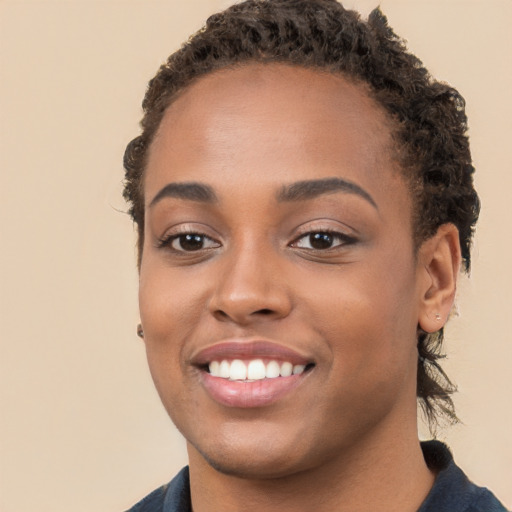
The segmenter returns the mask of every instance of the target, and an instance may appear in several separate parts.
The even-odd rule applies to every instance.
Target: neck
[[[409,429],[409,434],[404,433],[402,428],[400,432],[396,430],[371,436],[370,440],[358,441],[354,446],[327,463],[320,466],[275,479],[248,479],[221,473],[211,467],[195,449],[189,445],[191,493],[194,512],[212,512],[220,510],[224,512],[252,511],[281,512],[303,512],[314,510],[320,512],[336,510],[340,512],[395,511],[399,503],[401,512],[413,512],[418,509],[433,485],[434,477],[425,464],[416,430]]]

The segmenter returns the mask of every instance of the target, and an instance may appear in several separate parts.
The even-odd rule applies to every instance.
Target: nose
[[[224,321],[230,321],[239,325],[245,325],[264,320],[274,320],[284,318],[291,312],[292,304],[288,286],[283,277],[283,257],[272,251],[262,251],[252,246],[235,251],[224,259],[222,271],[216,276],[216,285],[209,305],[210,311],[217,320]]]

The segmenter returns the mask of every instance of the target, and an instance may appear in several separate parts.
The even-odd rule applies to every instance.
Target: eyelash
[[[199,232],[192,230],[188,231],[183,231],[179,233],[167,235],[162,238],[158,240],[157,248],[162,249],[166,248],[176,253],[181,253],[185,254],[198,252],[210,249],[215,247],[210,247],[206,248],[202,247],[195,250],[183,250],[177,249],[173,247],[173,243],[181,238],[188,237],[200,237],[203,241],[208,240],[214,243],[218,247],[220,247],[220,243],[208,236]]]
[[[302,234],[293,241],[290,245],[292,247],[296,247],[303,250],[310,251],[314,251],[325,252],[335,250],[340,247],[345,246],[351,245],[357,242],[357,239],[354,237],[338,231],[330,229],[314,229],[306,232]],[[310,237],[314,235],[326,235],[334,239],[338,239],[340,243],[337,244],[330,247],[321,249],[312,247],[298,247],[298,243],[302,240],[307,239],[307,237]],[[311,237],[309,241],[311,242]],[[320,241],[322,239],[317,239]]]
[[[320,252],[326,252],[331,251],[343,246],[351,245],[357,242],[356,238],[341,232],[329,229],[317,229],[303,233],[288,245],[305,251]],[[168,235],[158,240],[157,248],[161,249],[166,248],[177,254],[192,254],[216,248],[222,245],[218,242],[205,234],[191,230]],[[213,246],[207,247],[200,247],[196,249],[186,250],[173,247],[173,243],[187,236],[200,238],[203,244],[207,241],[213,242]],[[311,246],[312,239],[310,238],[315,235],[319,235],[326,236],[331,238],[332,244],[337,239],[339,243],[326,248],[310,247],[299,247],[300,241],[305,240],[309,237],[309,245]],[[318,238],[317,241],[322,244],[322,238]]]

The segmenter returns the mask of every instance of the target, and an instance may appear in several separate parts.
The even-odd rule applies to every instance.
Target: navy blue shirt
[[[507,510],[488,489],[479,487],[472,483],[454,462],[450,451],[444,444],[438,441],[421,442],[421,444],[425,460],[429,468],[438,473],[434,485],[418,512],[507,512]],[[171,482],[154,491],[126,512],[191,512],[190,488],[188,467],[184,467]]]

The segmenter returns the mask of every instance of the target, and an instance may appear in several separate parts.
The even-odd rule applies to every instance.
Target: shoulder
[[[190,496],[189,474],[188,467],[184,467],[169,483],[158,488],[145,497],[126,512],[186,512],[191,511]]]
[[[475,501],[470,506],[467,510],[467,512],[508,512],[502,503],[496,498],[492,492],[485,488],[478,487],[479,491],[478,496],[475,497]]]
[[[454,462],[452,455],[447,446],[438,441],[430,441],[422,444],[423,453],[428,466],[438,473],[433,487],[418,512],[507,512],[506,508],[502,505],[492,492],[485,488],[475,485]]]
[[[166,493],[169,483],[155,490],[145,497],[140,501],[128,510],[127,512],[163,512],[163,505],[165,498]]]

